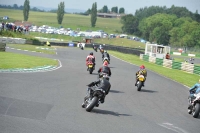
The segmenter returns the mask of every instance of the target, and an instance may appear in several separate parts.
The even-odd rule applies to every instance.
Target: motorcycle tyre
[[[89,68],[89,73],[92,74],[93,70],[93,68]]]
[[[89,112],[95,107],[98,102],[98,98],[95,96],[94,98],[93,96],[91,103],[90,104],[86,106],[86,111]]]
[[[193,111],[192,110],[192,114],[194,118],[198,118],[200,111],[200,103],[196,103],[195,106],[196,107],[192,107],[196,109]]]
[[[141,91],[141,90],[143,83],[144,82],[139,81],[138,85],[137,86],[137,91]]]

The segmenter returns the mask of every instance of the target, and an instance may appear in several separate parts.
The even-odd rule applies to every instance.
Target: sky
[[[57,9],[59,3],[63,1],[64,1],[65,5],[65,8],[70,9],[74,9],[85,10],[85,11],[90,8],[91,9],[93,3],[96,2],[97,2],[97,8],[98,10],[102,8],[105,5],[110,9],[117,6],[119,8],[118,9],[122,7],[125,9],[125,13],[130,13],[134,14],[136,10],[144,7],[155,6],[165,6],[168,8],[169,8],[173,5],[181,7],[186,7],[186,8],[194,13],[197,9],[199,14],[200,14],[200,0],[101,0],[97,1],[93,0],[29,0],[30,2],[30,6],[33,7],[38,7],[53,8]],[[0,0],[0,4],[3,5],[11,5],[15,4],[19,5],[23,5],[25,0]]]

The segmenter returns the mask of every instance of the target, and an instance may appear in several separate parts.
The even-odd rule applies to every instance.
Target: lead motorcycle
[[[99,89],[97,85],[91,87],[90,88],[89,86],[87,95],[84,99],[84,101],[82,105],[82,108],[85,108],[87,112],[90,112],[95,106],[98,107],[101,102],[101,99],[105,97],[105,91],[101,89]]]
[[[196,94],[194,94],[195,99],[191,101],[192,105],[191,106],[188,110],[188,113],[193,115],[194,118],[198,118],[200,111],[200,92]]]
[[[138,79],[136,86],[137,86],[137,90],[140,91],[141,91],[142,86],[144,86],[144,83],[145,79],[144,75],[140,74],[141,75],[137,75],[137,79]]]
[[[95,46],[93,48],[97,53],[97,47]]]

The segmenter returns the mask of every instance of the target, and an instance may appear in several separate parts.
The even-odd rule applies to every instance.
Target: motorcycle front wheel
[[[92,98],[91,102],[87,105],[86,110],[88,112],[90,112],[94,107],[94,105],[95,107],[98,102],[98,98],[96,96]]]
[[[194,118],[198,118],[200,111],[200,103],[195,103],[197,104],[193,107],[193,111],[192,114]]]

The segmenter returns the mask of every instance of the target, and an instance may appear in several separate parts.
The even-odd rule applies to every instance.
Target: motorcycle
[[[95,46],[93,48],[97,53],[97,47]]]
[[[138,80],[136,86],[137,86],[137,90],[140,91],[141,91],[141,89],[144,84],[145,79],[144,75],[138,75],[137,78]]]
[[[104,64],[104,62],[108,62],[109,65],[110,63],[110,59],[109,61],[108,57],[104,57],[103,62]]]
[[[84,48],[82,44],[79,45],[79,46],[81,50],[84,50]]]
[[[192,99],[192,104],[190,108],[188,109],[188,113],[193,115],[194,118],[198,118],[200,111],[200,92],[196,94],[194,94],[195,99],[193,101]]]
[[[88,65],[88,70],[91,75],[94,69],[94,64],[91,62],[89,62]]]
[[[104,53],[104,49],[102,47],[100,50],[101,54],[103,54]]]
[[[99,74],[98,72],[97,80],[99,80],[101,78],[106,77],[109,82],[110,76],[106,73],[100,72]]]
[[[84,101],[82,105],[82,108],[85,108],[87,112],[90,112],[95,106],[98,107],[101,102],[101,99],[105,97],[105,91],[101,89],[98,88],[96,84],[95,86],[88,88],[89,89],[88,92],[87,96],[84,98]]]

